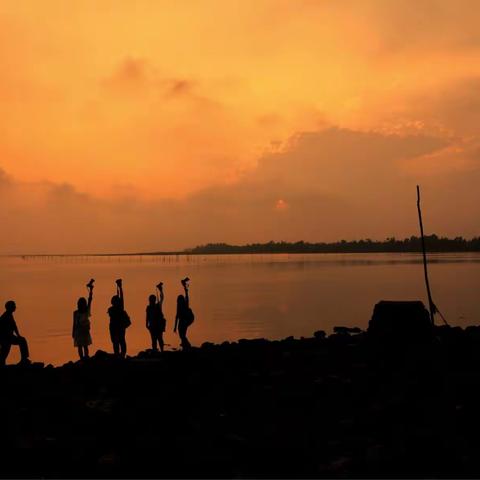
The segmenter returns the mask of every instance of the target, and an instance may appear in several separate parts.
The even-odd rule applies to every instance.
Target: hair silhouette
[[[121,298],[119,294],[112,296],[111,301],[111,305],[116,307],[120,307],[121,305]]]
[[[12,313],[16,311],[16,303],[12,300],[10,300],[5,303],[5,310]]]
[[[187,308],[185,296],[181,294],[180,293],[177,297],[177,312],[181,312],[183,313],[186,308]]]
[[[77,307],[78,311],[83,312],[87,311],[88,307],[87,301],[85,297],[80,297],[77,302]]]

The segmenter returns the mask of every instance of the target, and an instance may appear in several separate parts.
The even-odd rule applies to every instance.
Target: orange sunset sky
[[[339,239],[401,237],[418,234],[415,204],[415,184],[422,184],[426,233],[479,236],[480,124],[480,3],[476,0],[33,0],[2,0],[0,4],[0,202],[0,253],[140,251],[178,249],[209,242],[241,243],[274,240],[330,241]]]

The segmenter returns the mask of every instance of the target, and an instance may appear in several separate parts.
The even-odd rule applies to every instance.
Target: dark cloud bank
[[[438,152],[449,146],[445,140],[421,135],[397,136],[332,128],[321,131],[302,133],[292,138],[287,147],[280,152],[266,154],[259,160],[257,168],[233,184],[208,188],[181,200],[163,200],[147,203],[130,196],[109,201],[92,197],[77,191],[70,184],[23,183],[11,178],[4,172],[0,172],[0,190],[2,231],[0,249],[1,253],[67,252],[132,252],[179,249],[204,243],[223,241],[233,243],[275,240],[329,241],[344,238],[381,238],[394,235],[399,237],[417,234],[415,202],[415,185],[419,180],[423,188],[427,231],[450,235],[478,235],[478,214],[480,170],[476,164],[467,171],[416,178],[404,168],[404,161]]]

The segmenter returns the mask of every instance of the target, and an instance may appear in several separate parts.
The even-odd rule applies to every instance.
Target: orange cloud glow
[[[408,189],[418,181],[454,190],[478,172],[480,145],[480,4],[473,0],[419,0],[413,9],[410,0],[348,0],[344,2],[296,0],[115,1],[3,0],[0,9],[0,130],[0,167],[7,175],[0,178],[0,188],[22,214],[47,221],[65,207],[55,203],[74,197],[68,214],[81,218],[99,215],[112,220],[112,227],[103,231],[100,249],[185,247],[206,240],[191,221],[176,232],[168,230],[135,243],[134,239],[118,241],[113,224],[123,221],[146,229],[151,206],[161,203],[166,213],[186,206],[201,219],[214,215],[208,192],[220,192],[240,221],[245,215],[264,226],[273,208],[286,214],[264,233],[252,228],[244,240],[233,226],[213,230],[210,240],[254,241],[270,235],[318,240],[331,236],[375,234],[379,236],[407,233],[411,224],[400,221],[408,215],[389,193],[399,180]],[[381,206],[401,209],[396,231],[376,229],[344,206],[356,199],[363,216],[375,190]],[[320,217],[313,227],[306,195],[332,200],[332,210],[347,216],[326,228]],[[255,184],[270,209],[244,202],[241,212],[233,199]],[[480,199],[470,197],[457,234],[475,231],[473,204]],[[57,249],[54,238],[59,232],[52,225],[45,235],[43,249]],[[39,239],[27,239],[21,241],[24,251],[34,248]],[[0,251],[16,251],[14,236],[11,243],[0,245]],[[72,240],[63,247],[72,251],[80,247]],[[337,142],[346,142],[341,154]],[[343,132],[341,140],[332,131]],[[349,221],[355,228],[344,230]]]

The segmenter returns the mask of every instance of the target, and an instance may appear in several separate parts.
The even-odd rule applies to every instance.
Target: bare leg
[[[125,330],[124,330],[120,333],[119,337],[120,337],[119,341],[120,347],[120,353],[123,359],[124,358],[126,357],[127,350],[127,346],[125,336]]]
[[[13,336],[10,341],[11,344],[18,345],[20,350],[21,358],[21,362],[28,362],[29,360],[29,353],[28,346],[27,342],[25,338],[20,336]]]
[[[125,358],[126,356],[127,351],[127,347],[125,339],[123,339],[120,343],[120,354],[122,358]]]
[[[150,331],[151,338],[152,350],[157,350],[157,337],[155,333],[151,330]]]
[[[11,348],[11,344],[9,342],[5,342],[0,345],[0,365],[4,365],[6,364],[6,360],[9,354]]]
[[[79,347],[77,347],[80,360],[83,360],[83,349],[80,345]]]
[[[180,335],[182,349],[185,350],[189,349],[191,346],[190,342],[188,340],[186,335],[187,333],[187,326],[179,326],[179,337]]]
[[[23,337],[18,337],[18,344],[20,349],[21,357],[22,361],[28,360],[29,356],[29,351],[27,342],[25,338]]]
[[[114,354],[116,356],[118,356],[120,352],[119,351],[120,332],[115,328],[114,328],[110,325],[109,330],[110,332],[110,336],[113,348]]]

